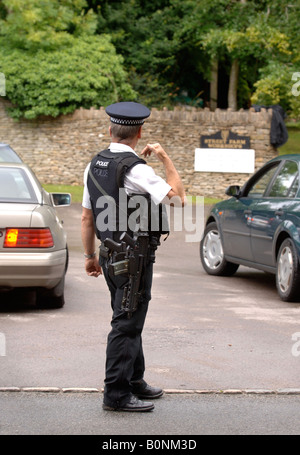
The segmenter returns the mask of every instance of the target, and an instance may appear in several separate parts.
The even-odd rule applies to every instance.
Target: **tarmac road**
[[[97,444],[101,447],[100,441],[108,441],[107,435],[126,435],[131,442],[136,440],[135,435],[146,435],[149,440],[156,440],[156,435],[164,436],[165,441],[171,434],[173,441],[185,439],[195,440],[194,436],[201,435],[295,435],[299,434],[300,409],[300,397],[292,395],[284,396],[264,395],[233,395],[211,394],[206,395],[188,394],[168,394],[155,402],[155,410],[149,413],[120,413],[103,411],[101,407],[101,396],[97,393],[32,393],[24,392],[16,393],[0,393],[1,412],[0,417],[0,435],[98,435]],[[31,448],[35,441],[30,440],[29,444]],[[111,440],[123,440],[122,436]],[[185,437],[177,437],[173,435],[182,435]],[[22,440],[21,445],[27,441]],[[198,450],[202,447],[198,444]]]
[[[235,276],[230,278],[211,277],[205,274],[200,264],[198,243],[185,242],[187,232],[173,232],[161,246],[157,255],[151,304],[144,331],[143,341],[146,360],[146,381],[170,391],[217,391],[229,389],[242,390],[263,390],[274,392],[284,389],[299,390],[300,334],[300,305],[283,302],[278,298],[273,277],[257,271],[241,267]],[[69,208],[59,209],[59,215],[64,220],[70,252],[70,263],[66,281],[66,303],[64,308],[59,310],[37,310],[24,300],[24,296],[1,295],[0,316],[0,371],[0,388],[17,387],[95,388],[100,391],[103,386],[106,340],[111,316],[108,292],[103,278],[90,278],[85,274],[80,237],[80,204],[73,204]],[[274,395],[270,402],[279,404],[298,402],[298,396],[281,397]],[[224,396],[212,393],[210,402],[220,406]],[[238,398],[241,412],[249,397],[243,395]],[[30,398],[22,392],[14,396],[21,402]],[[41,396],[50,405],[49,396],[37,394],[33,400]],[[6,392],[0,392],[0,401],[7,400]],[[54,401],[58,404],[63,394],[55,394]],[[166,403],[174,403],[174,398],[168,394]],[[201,396],[202,404],[210,398]],[[68,398],[70,405],[75,400],[80,398]],[[88,397],[94,404],[95,394]],[[7,401],[15,400],[12,393]]]

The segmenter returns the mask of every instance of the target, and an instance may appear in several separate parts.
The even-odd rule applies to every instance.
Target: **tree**
[[[6,9],[6,14],[2,15],[0,43],[0,71],[6,75],[6,94],[12,103],[11,114],[16,118],[24,117],[30,119],[43,115],[55,116],[71,112],[80,107],[100,107],[124,99],[135,99],[136,95],[127,81],[127,75],[123,68],[123,58],[117,54],[109,36],[105,35],[94,35],[96,28],[96,17],[92,11],[85,12],[82,8],[88,4],[83,0],[72,1],[68,0],[30,0],[25,3],[20,0],[6,0],[2,2]]]
[[[203,59],[208,63],[208,67],[204,72],[205,77],[212,81],[216,81],[216,68],[226,68],[229,77],[228,100],[228,106],[235,110],[250,98],[250,93],[254,84],[259,77],[259,69],[271,59],[291,56],[289,37],[286,33],[287,27],[283,30],[274,10],[270,10],[268,0],[264,1],[213,0],[209,2],[202,0],[189,0],[189,16],[183,15],[183,25],[178,32],[180,38],[188,41],[193,48],[198,47],[207,58]],[[211,88],[216,92],[214,83]],[[248,71],[251,66],[251,73]]]
[[[180,25],[180,18],[176,16],[176,12],[170,6],[170,0],[154,0],[150,2],[145,0],[129,0],[112,2],[108,0],[98,2],[91,0],[89,5],[93,4],[94,11],[98,10],[98,32],[110,34],[118,53],[123,56],[126,69],[129,73],[129,79],[135,91],[139,93],[140,100],[152,106],[158,106],[164,104],[169,104],[170,94],[176,85],[177,69],[177,56],[179,44],[174,37],[176,28]]]
[[[237,31],[225,28],[223,29],[212,30],[202,38],[202,43],[205,49],[215,48],[216,55],[222,55],[226,54],[230,60],[230,75],[228,95],[228,107],[237,110],[237,100],[238,80],[239,70],[243,64],[249,68],[250,62],[255,60],[260,62],[267,61],[275,55],[290,55],[288,37],[276,29],[267,25],[263,18],[259,17],[243,31]]]
[[[104,106],[123,99],[134,99],[136,95],[126,80],[126,74],[122,67],[123,58],[117,55],[109,37],[105,35],[100,36],[75,38],[71,46],[62,47],[54,51],[39,50],[33,54],[17,49],[8,52],[2,48],[0,52],[1,58],[1,70],[6,76],[6,94],[14,105],[10,110],[13,117],[18,118],[22,117],[33,119],[40,115],[49,115],[55,117],[60,114],[66,114],[72,112],[77,108],[82,107],[88,108],[92,106],[97,107]]]
[[[287,92],[292,86],[292,74],[299,71],[299,26],[300,12],[298,3],[287,0],[191,0],[75,0],[4,0],[0,1],[0,71],[10,74],[7,84],[9,98],[18,93],[15,103],[24,103],[16,115],[26,111],[26,115],[36,115],[27,102],[38,104],[38,95],[43,99],[43,89],[47,89],[50,77],[44,64],[29,64],[30,59],[47,62],[55,67],[54,71],[58,86],[63,83],[61,92],[66,95],[58,104],[56,112],[64,112],[82,103],[87,107],[91,105],[97,106],[109,99],[134,98],[151,106],[187,104],[197,106],[209,105],[213,110],[217,107],[237,109],[241,107],[249,107],[251,103],[277,100],[291,112],[295,112],[298,101]],[[71,64],[69,54],[76,60],[75,53],[70,50],[74,47],[81,56],[83,67],[92,68],[85,74],[79,62],[78,71],[81,81],[70,86],[71,94],[67,95],[68,80],[63,74],[70,72],[71,81],[76,75],[75,66]],[[15,57],[27,75],[31,71],[30,86],[43,67],[43,74],[30,95],[28,84],[22,78],[9,55],[19,50]],[[96,86],[94,75],[97,71],[108,83]],[[52,51],[61,65],[61,71],[49,60]],[[82,89],[83,82],[90,84],[88,89]],[[14,80],[21,84],[20,92],[16,83],[10,85]],[[38,84],[42,81],[44,85],[39,93]],[[108,52],[111,56],[111,62],[105,59]],[[268,85],[274,88],[272,98]],[[22,60],[22,50],[27,67]],[[104,71],[104,64],[108,66],[108,71]]]
[[[300,4],[295,2],[291,3],[285,0],[275,0],[269,3],[269,10],[268,21],[273,26],[280,27],[281,32],[288,36],[289,46],[289,54],[284,55],[282,53],[280,58],[274,54],[259,71],[259,78],[254,84],[254,92],[251,99],[253,103],[267,105],[280,104],[291,117],[296,118],[300,118],[300,94],[297,89],[297,80],[300,79],[300,68],[299,45],[299,32]]]
[[[82,14],[86,4],[86,0],[40,0],[28,0],[25,2],[21,0],[2,0],[2,8],[5,8],[4,18],[0,22],[0,36],[3,36],[10,43],[11,47],[25,50],[36,51],[41,49],[48,50],[54,50],[63,45],[70,45],[74,38],[84,34],[93,35],[96,29],[97,23],[97,18],[91,9]]]

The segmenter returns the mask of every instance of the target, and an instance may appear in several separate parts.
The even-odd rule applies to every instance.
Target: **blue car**
[[[200,245],[200,256],[203,267],[208,274],[219,276],[229,276],[234,274],[240,265],[246,266],[268,272],[276,275],[276,284],[279,296],[284,301],[300,301],[300,183],[299,176],[300,154],[298,155],[282,155],[268,162],[250,178],[242,188],[238,186],[229,186],[225,192],[230,198],[215,205],[210,211]]]

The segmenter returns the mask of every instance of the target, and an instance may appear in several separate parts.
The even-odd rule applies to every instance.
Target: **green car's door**
[[[276,231],[286,218],[286,213],[290,208],[292,204],[299,187],[299,180],[298,163],[291,160],[285,160],[281,165],[273,179],[264,196],[258,199],[256,205],[253,209],[251,223],[251,242],[254,259],[256,263],[265,265],[275,267],[276,263],[276,259],[273,253],[273,241]]]
[[[253,203],[251,199],[241,197],[240,199],[233,199],[227,202],[226,209],[222,214],[222,227],[224,251],[226,255],[245,260],[253,261],[253,256],[251,248],[251,225],[249,221],[249,216],[253,209]]]
[[[254,258],[251,240],[252,217],[258,202],[264,195],[270,184],[280,163],[276,162],[255,174],[247,183],[245,187],[242,191],[242,197],[238,198],[233,198],[226,202],[226,209],[221,217],[224,249],[225,254],[229,256],[253,262]]]

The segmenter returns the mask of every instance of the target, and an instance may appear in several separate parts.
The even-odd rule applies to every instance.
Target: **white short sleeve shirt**
[[[152,167],[145,164],[136,164],[126,175],[124,181],[124,187],[127,193],[132,193],[136,192],[149,193],[154,203],[157,204],[161,203],[171,189],[171,187],[166,181],[156,174]],[[90,163],[86,168],[84,174],[84,188],[82,206],[88,209],[91,209],[90,197],[87,185],[87,179]],[[124,144],[116,143],[110,143],[109,150],[114,153],[130,152],[138,156],[131,147]]]

